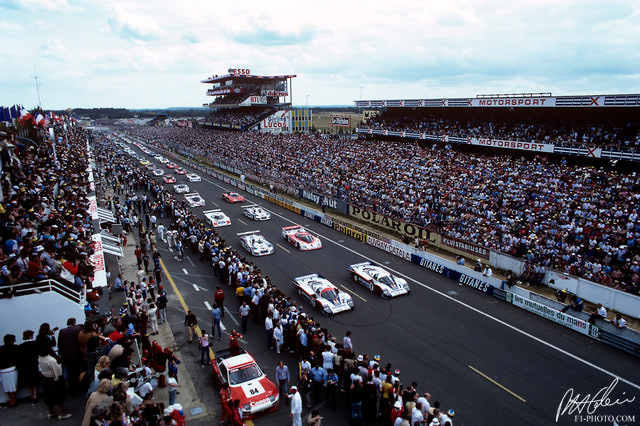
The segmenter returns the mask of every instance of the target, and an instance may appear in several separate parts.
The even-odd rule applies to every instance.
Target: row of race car
[[[239,399],[243,417],[248,419],[277,410],[280,402],[278,388],[267,376],[252,356],[243,349],[237,348],[236,350],[224,349],[216,352],[211,362],[217,384],[221,386],[228,384],[229,396],[232,400]],[[350,294],[342,290],[318,273],[294,278],[292,282],[301,297],[323,314],[328,316],[355,309],[355,305]],[[385,298],[390,298],[409,293],[410,288],[406,280],[392,274],[382,267],[371,262],[362,262],[349,265],[347,269],[356,284],[360,284],[375,294]],[[322,243],[319,238],[300,225],[282,227],[282,236],[288,243],[302,251],[308,251],[322,248]],[[274,246],[258,231],[250,231],[238,234],[242,248],[256,257],[274,253]],[[196,192],[189,192],[190,188],[185,184],[175,184],[172,191],[183,195],[191,207],[205,206],[207,202]],[[257,205],[251,204],[242,207],[243,215],[255,221],[271,220],[271,212]],[[229,226],[232,220],[220,209],[203,211],[206,220],[214,227]],[[223,194],[223,199],[230,203],[246,202],[244,197],[237,193],[230,192]],[[175,177],[164,175],[162,180],[168,184],[175,183]]]
[[[327,279],[318,274],[311,274],[305,276],[294,278],[293,283],[299,294],[315,308],[327,316],[354,309],[354,302],[349,294],[341,290]],[[410,288],[406,280],[392,274],[382,267],[371,262],[362,262],[350,265],[347,269],[354,281],[380,297],[391,298],[410,293]],[[291,245],[302,251],[316,250],[322,248],[322,243],[320,239],[300,225],[282,227],[282,237]],[[241,247],[254,256],[261,256],[274,254],[274,244],[270,242],[261,234],[259,230],[238,233]],[[191,189],[185,184],[177,184],[173,186],[174,193],[183,193],[190,207],[202,207],[206,205],[206,201],[196,192],[187,192]],[[255,204],[249,204],[242,207],[243,215],[255,221],[271,220],[271,213],[262,207]],[[231,219],[220,209],[203,211],[205,218],[214,227],[231,226]],[[230,203],[240,203],[245,202],[245,197],[236,192],[226,192],[221,195],[224,200]],[[176,163],[168,163],[167,167],[177,169]],[[162,176],[166,184],[172,181],[166,176]],[[161,163],[167,159],[160,158]],[[149,150],[148,155],[153,155]]]

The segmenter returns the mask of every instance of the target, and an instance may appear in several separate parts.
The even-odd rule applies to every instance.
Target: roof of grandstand
[[[449,98],[427,99],[391,100],[355,100],[355,107],[408,107],[412,108],[417,107],[506,107],[510,108],[517,107],[634,107],[640,106],[640,94],[581,95],[569,96],[553,96],[549,93],[525,93],[521,94],[510,94],[478,95],[474,98]]]
[[[254,82],[251,80],[280,80],[284,79],[295,78],[296,75],[263,76],[255,75],[251,75],[249,69],[229,69],[227,74],[221,75],[217,75],[211,76],[200,82],[202,83],[209,84],[222,83],[231,80],[242,82]]]

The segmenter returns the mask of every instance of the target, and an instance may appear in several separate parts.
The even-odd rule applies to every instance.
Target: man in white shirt
[[[417,403],[421,403],[421,410],[424,418],[427,418],[430,408],[430,399],[431,395],[428,393],[423,393],[425,394],[417,399]]]
[[[416,402],[415,406],[413,409],[411,416],[411,426],[415,426],[417,422],[418,424],[422,424],[426,423],[426,421],[422,413],[422,405],[420,402]]]
[[[346,350],[353,352],[353,347],[351,338],[352,334],[352,332],[351,331],[347,331],[345,336],[343,339],[343,348]]]
[[[292,426],[302,426],[301,416],[302,408],[302,400],[300,395],[297,391],[297,387],[292,385],[290,389],[291,393],[287,395],[291,402],[291,411],[290,415],[293,419]]]

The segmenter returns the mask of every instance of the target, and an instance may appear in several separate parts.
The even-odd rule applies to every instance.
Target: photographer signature
[[[580,414],[584,411],[588,414],[594,414],[598,408],[625,404],[635,401],[635,396],[630,399],[611,399],[609,396],[619,381],[615,377],[611,384],[598,390],[593,396],[586,394],[583,398],[581,394],[574,394],[574,389],[570,388],[566,391],[558,407],[556,414],[556,423],[561,415],[577,413]]]

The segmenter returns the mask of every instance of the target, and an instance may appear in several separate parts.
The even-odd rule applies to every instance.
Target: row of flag
[[[48,126],[51,121],[57,123],[63,121],[62,117],[58,116],[52,112],[44,113],[37,111],[34,112],[35,116],[30,113],[27,109],[20,105],[13,105],[15,106],[8,107],[0,106],[0,121],[4,122],[26,124],[30,123],[35,126],[44,127]]]

